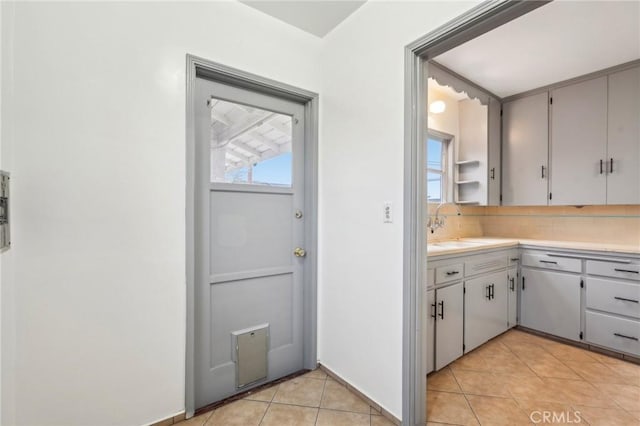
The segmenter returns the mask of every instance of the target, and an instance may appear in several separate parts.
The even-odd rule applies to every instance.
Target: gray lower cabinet
[[[631,319],[598,312],[586,311],[586,322],[587,338],[590,343],[610,349],[640,357],[640,322]]]
[[[465,318],[464,327],[465,352],[470,351],[496,336],[507,330],[508,303],[507,282],[507,271],[500,271],[465,281],[465,301],[464,314]]]
[[[614,261],[586,260],[586,289],[585,336],[588,343],[636,356],[640,356],[640,262],[629,259],[618,259]]]
[[[507,270],[507,289],[508,321],[507,328],[511,328],[517,325],[517,314],[518,308],[517,304],[518,282],[518,276],[517,267],[512,267]]]
[[[426,352],[427,374],[434,370],[435,346],[435,336],[436,314],[435,291],[436,290],[432,289],[427,291],[427,307],[429,310],[429,314],[427,318],[427,323],[426,336],[427,340],[426,345]]]
[[[581,323],[581,276],[567,273],[534,269],[527,267],[522,267],[521,309],[520,324],[525,327],[540,331],[571,340],[580,341]]]
[[[435,344],[435,369],[438,370],[463,355],[463,310],[464,306],[463,297],[463,284],[461,281],[444,287],[440,287],[435,290],[435,305],[432,305],[435,310],[435,331],[436,335]]]
[[[427,285],[426,358],[427,371],[439,370],[467,352],[507,330],[509,298],[514,296],[513,307],[517,304],[517,293],[511,296],[508,290],[507,269],[517,269],[519,250],[515,250],[490,250],[432,259],[427,272]],[[436,286],[432,291],[431,285]]]

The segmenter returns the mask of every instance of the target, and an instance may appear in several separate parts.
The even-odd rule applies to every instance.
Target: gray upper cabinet
[[[640,204],[640,66],[608,75],[608,133],[607,156],[607,204]]]
[[[500,114],[501,106],[498,100],[491,98],[488,107],[488,200],[487,205],[492,205],[496,206],[500,205],[501,179],[501,156],[500,129],[501,131]]]
[[[606,174],[607,108],[607,78],[606,76],[559,88],[551,92],[551,108],[550,119],[551,137],[550,144],[551,150],[550,205],[578,205],[605,204],[607,187]]]
[[[503,104],[503,113],[502,122],[503,126],[502,179],[502,199],[503,205],[547,205],[548,195],[548,94],[546,92],[514,100]]]

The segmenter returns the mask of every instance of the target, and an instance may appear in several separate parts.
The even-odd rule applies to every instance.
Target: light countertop
[[[582,242],[527,239],[482,237],[484,238],[463,238],[454,240],[438,242],[429,242],[427,246],[427,256],[434,256],[446,255],[471,252],[487,249],[517,247],[518,245],[533,246],[538,246],[542,248],[556,248],[607,252],[625,254],[640,254],[640,244],[636,245],[626,245],[597,242]]]

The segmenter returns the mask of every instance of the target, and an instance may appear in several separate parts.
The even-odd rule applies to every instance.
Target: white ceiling
[[[297,1],[293,0],[285,1],[260,1],[240,0],[240,2],[278,19],[312,34],[322,38],[367,1],[352,1],[348,0],[338,1]]]
[[[556,0],[498,28],[434,58],[439,63],[501,97],[505,97],[586,74],[640,58],[640,1],[560,1]]]

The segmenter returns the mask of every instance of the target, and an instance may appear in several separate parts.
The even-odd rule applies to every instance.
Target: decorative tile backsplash
[[[620,205],[616,206],[586,206],[582,207],[568,206],[512,207],[503,206],[497,207],[461,206],[462,216],[457,216],[454,207],[445,207],[440,211],[446,216],[446,225],[432,233],[428,231],[428,240],[433,241],[469,237],[507,237],[575,241],[600,242],[635,245],[640,246],[640,205]],[[435,206],[429,205],[430,215],[435,212]]]

